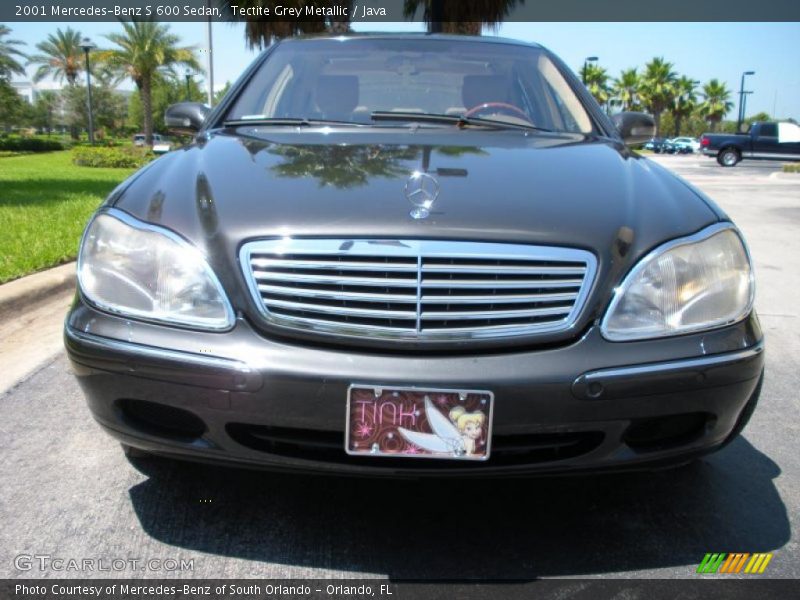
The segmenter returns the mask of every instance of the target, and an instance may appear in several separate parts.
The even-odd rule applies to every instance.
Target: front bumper
[[[77,299],[64,328],[67,352],[94,417],[111,435],[130,445],[156,453],[196,460],[280,469],[371,475],[417,476],[430,475],[501,475],[648,468],[681,461],[719,448],[733,432],[746,405],[756,402],[764,360],[762,335],[756,314],[733,326],[711,332],[643,342],[610,343],[593,326],[573,343],[553,348],[457,355],[368,353],[341,348],[318,347],[264,338],[242,319],[227,333],[190,332],[103,314]],[[355,381],[379,386],[488,389],[495,393],[492,457],[485,463],[348,456],[343,449],[347,387]]]

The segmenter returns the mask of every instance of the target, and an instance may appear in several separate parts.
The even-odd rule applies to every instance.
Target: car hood
[[[580,136],[529,135],[523,132],[489,132],[457,131],[425,133],[407,129],[388,133],[374,132],[282,131],[263,128],[252,137],[220,134],[154,162],[117,195],[113,204],[146,221],[171,228],[201,245],[212,232],[240,241],[250,238],[277,236],[427,237],[565,245],[602,251],[625,227],[634,247],[648,247],[669,238],[690,233],[718,219],[714,209],[674,174],[610,141],[584,142]],[[438,180],[439,193],[426,220],[413,220],[405,186],[413,172],[427,172]]]
[[[109,198],[109,203],[141,219],[174,230],[206,251],[217,271],[239,271],[235,260],[241,243],[258,238],[284,236],[457,239],[554,245],[589,249],[598,257],[598,294],[611,287],[638,257],[664,241],[695,232],[725,216],[711,202],[672,173],[610,139],[588,140],[581,136],[449,128],[368,128],[360,129],[251,127],[210,133],[201,141],[163,156],[133,177]],[[439,193],[426,219],[413,219],[405,185],[414,172],[428,173],[438,181]]]

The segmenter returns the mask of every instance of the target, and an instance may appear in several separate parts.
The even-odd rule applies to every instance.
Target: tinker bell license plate
[[[493,394],[488,391],[383,387],[355,384],[350,386],[348,394],[346,450],[349,455],[364,456],[469,460],[487,460],[490,452]]]

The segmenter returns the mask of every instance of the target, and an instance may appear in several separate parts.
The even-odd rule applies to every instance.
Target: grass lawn
[[[89,216],[111,190],[131,173],[133,169],[91,168],[74,166],[71,161],[71,152],[57,152],[0,157],[0,283],[74,259],[77,253],[80,236]]]

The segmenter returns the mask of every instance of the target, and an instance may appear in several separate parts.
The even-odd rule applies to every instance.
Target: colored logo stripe
[[[716,573],[735,574],[743,572],[747,574],[758,574],[763,573],[774,555],[770,553],[707,553],[704,557],[697,569],[696,573],[712,574]]]
[[[757,553],[753,555],[744,572],[747,573],[763,573],[765,570],[773,555],[770,553]]]
[[[716,573],[726,556],[726,553],[707,553],[698,568],[696,573]]]
[[[721,573],[738,573],[743,567],[746,560],[750,555],[749,553],[731,553],[719,571]]]

